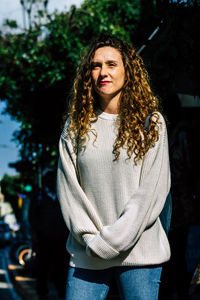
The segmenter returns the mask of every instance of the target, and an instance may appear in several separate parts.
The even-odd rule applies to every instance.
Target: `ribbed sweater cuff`
[[[95,237],[89,241],[88,245],[90,249],[94,252],[100,257],[104,259],[108,259],[108,260],[113,258],[119,255],[119,252],[113,248],[113,247],[103,240],[100,234],[100,233],[96,235],[95,236]]]

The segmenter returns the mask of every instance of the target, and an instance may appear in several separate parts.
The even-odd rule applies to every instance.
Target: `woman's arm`
[[[79,183],[76,162],[77,157],[76,157],[71,140],[67,136],[67,124],[61,137],[59,144],[59,148],[60,156],[58,165],[57,178],[57,190],[58,198],[60,202],[63,215],[65,221],[69,230],[76,240],[82,245],[87,246],[88,242],[96,235],[100,232],[103,227],[102,223],[96,211],[89,200],[81,187]],[[108,244],[106,248],[108,252],[114,253],[118,255],[118,253]],[[86,250],[89,254],[88,248]]]
[[[127,250],[134,246],[146,228],[150,227],[156,220],[158,218],[166,200],[170,187],[170,172],[168,150],[168,143],[166,126],[162,115],[160,115],[159,122],[159,139],[155,144],[155,146],[150,149],[145,156],[143,163],[140,181],[140,185],[137,191],[132,196],[125,207],[123,212],[118,220],[113,225],[105,226],[89,241],[88,245],[92,251],[102,258],[106,259],[110,259],[118,255],[117,253]],[[111,254],[110,249],[115,249]],[[109,247],[107,252],[107,249],[108,244]]]

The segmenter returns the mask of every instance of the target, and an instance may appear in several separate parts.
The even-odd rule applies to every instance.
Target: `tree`
[[[24,28],[28,28],[30,31],[32,28],[32,18],[34,18],[34,15],[35,9],[40,17],[40,12],[42,12],[42,15],[47,14],[47,10],[48,0],[20,0],[20,1],[22,8],[23,18],[23,22]],[[27,20],[28,22],[28,27],[27,24]]]
[[[34,172],[38,172],[38,167],[43,168],[48,165],[56,166],[57,160],[57,153],[58,139],[60,134],[62,115],[65,110],[68,95],[69,95],[75,71],[86,46],[89,44],[91,37],[98,33],[106,30],[130,40],[139,17],[139,10],[136,5],[129,1],[93,1],[85,1],[82,6],[78,9],[73,5],[69,12],[58,14],[46,15],[48,22],[45,24],[38,23],[39,17],[35,19],[35,25],[28,29],[16,34],[8,33],[0,37],[0,60],[1,64],[0,75],[0,88],[1,86],[0,98],[7,100],[7,110],[13,117],[22,122],[22,126],[21,130],[15,133],[15,137],[21,146],[21,162],[11,165],[24,175],[30,176],[30,167]],[[110,22],[111,15],[114,15],[113,22]]]
[[[147,46],[142,53],[149,70],[155,90],[164,98],[166,93],[176,91],[180,83],[178,82],[183,74],[190,74],[191,82],[198,77],[198,73],[200,61],[199,48],[199,6],[193,2],[190,7],[180,3],[173,4],[166,0],[148,1],[148,11],[146,0],[104,0],[100,1],[94,0],[85,0],[79,9],[74,6],[66,13],[56,13],[49,15],[46,10],[40,10],[28,29],[16,34],[9,32],[0,36],[0,98],[7,102],[7,112],[22,123],[22,128],[15,134],[15,138],[21,146],[21,161],[11,165],[26,177],[30,176],[30,169],[33,183],[40,182],[39,178],[42,169],[48,165],[56,168],[57,163],[58,141],[61,130],[62,116],[66,108],[68,98],[77,66],[92,37],[103,31],[107,31],[134,44],[137,49],[148,40]],[[149,42],[148,38],[156,26],[161,24],[160,29],[153,39]],[[195,93],[200,95],[199,86],[195,85]],[[46,22],[41,22],[44,13]],[[10,25],[15,26],[10,20]]]

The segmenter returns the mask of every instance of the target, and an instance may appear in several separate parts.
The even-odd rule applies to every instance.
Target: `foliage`
[[[91,36],[95,36],[99,32],[107,30],[115,34],[130,40],[130,36],[134,29],[139,17],[139,10],[136,4],[140,1],[135,1],[135,5],[130,1],[124,1],[120,0],[116,1],[85,1],[78,10],[74,5],[69,12],[59,14],[47,15],[47,19],[45,24],[37,23],[36,17],[34,27],[17,34],[8,33],[0,38],[0,61],[1,65],[0,74],[0,98],[7,100],[7,112],[23,123],[21,130],[15,133],[15,137],[21,146],[21,162],[12,165],[20,172],[28,176],[30,173],[30,167],[35,173],[40,165],[41,169],[50,164],[55,167],[57,162],[57,151],[58,139],[60,134],[62,115],[66,108],[67,97],[69,95],[75,71],[85,48],[91,40]],[[42,11],[39,12],[38,21],[41,17]],[[110,22],[111,16],[114,16],[113,22]]]
[[[84,41],[88,41],[88,37],[94,36],[100,32],[107,31],[120,37],[126,39],[130,41],[138,22],[140,17],[140,0],[130,1],[117,0],[103,1],[89,0],[85,0],[82,5],[80,10],[77,10],[76,16],[76,20],[80,20],[75,22],[76,26],[79,31],[81,37]],[[80,18],[77,18],[79,14]],[[72,26],[73,24],[73,18],[72,20]]]
[[[14,20],[12,20],[6,19],[4,23],[4,25],[9,27],[13,29],[16,29],[18,26],[16,21]]]
[[[199,6],[186,7],[181,3],[169,5],[169,1],[141,0],[132,1],[128,0],[85,0],[79,9],[72,5],[70,10],[64,13],[48,15],[46,11],[39,11],[30,28],[16,34],[11,31],[0,35],[0,99],[7,101],[7,112],[23,124],[21,129],[15,133],[15,138],[21,146],[21,160],[13,165],[25,178],[32,177],[32,184],[36,184],[39,171],[49,165],[56,169],[57,161],[58,141],[62,124],[62,116],[66,108],[75,72],[82,55],[93,37],[103,31],[108,31],[120,37],[133,43],[137,48],[146,41],[148,37],[159,23],[163,20],[160,30],[152,40],[147,42],[147,46],[142,53],[152,78],[153,84],[158,92],[162,96],[166,93],[175,91],[180,84],[178,80],[185,74],[190,74],[191,82],[198,77],[199,63],[199,27]],[[7,21],[8,26],[15,27],[13,21]],[[195,86],[195,93],[200,94],[199,88]]]

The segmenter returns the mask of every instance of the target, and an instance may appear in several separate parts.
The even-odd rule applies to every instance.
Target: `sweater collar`
[[[111,120],[116,120],[118,116],[118,114],[113,114],[107,113],[99,109],[98,108],[97,113],[98,117],[102,119]]]

